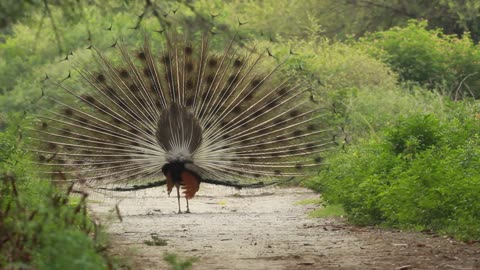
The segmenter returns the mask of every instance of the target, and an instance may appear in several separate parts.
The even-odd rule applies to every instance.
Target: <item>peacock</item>
[[[163,43],[155,42],[146,34],[141,46],[131,48],[119,41],[112,45],[115,57],[91,45],[94,64],[73,63],[71,70],[75,72],[76,84],[69,84],[67,80],[55,83],[55,91],[43,94],[49,105],[40,108],[31,137],[36,143],[34,150],[38,159],[37,163],[56,181],[68,181],[78,184],[99,184],[130,185],[163,178],[169,195],[175,186],[178,203],[178,213],[182,213],[180,203],[182,194],[186,200],[186,212],[190,213],[189,202],[199,190],[201,182],[229,185],[254,185],[258,182],[269,183],[317,172],[323,161],[323,152],[335,147],[334,130],[329,123],[330,112],[312,100],[311,91],[298,80],[282,70],[287,60],[278,60],[267,50],[244,46],[236,36],[226,40],[220,40],[210,31],[197,35],[173,28],[163,32]],[[222,44],[220,50],[211,45],[213,41]]]

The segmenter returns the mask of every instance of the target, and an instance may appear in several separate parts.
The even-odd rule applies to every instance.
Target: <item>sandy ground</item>
[[[356,227],[345,224],[342,219],[316,219],[307,217],[307,213],[314,209],[314,205],[300,205],[295,203],[305,199],[319,198],[317,194],[302,188],[270,188],[240,191],[233,189],[202,184],[201,189],[190,203],[192,214],[177,214],[177,201],[175,196],[168,198],[164,187],[134,192],[109,192],[104,195],[92,193],[90,206],[93,214],[103,222],[109,224],[109,232],[113,238],[112,253],[122,256],[130,256],[132,269],[168,269],[163,259],[164,252],[173,252],[182,257],[198,257],[192,269],[396,269],[400,270],[415,269],[480,269],[480,246],[476,244],[471,245],[432,235]],[[146,245],[145,241],[152,240],[152,233],[156,238],[167,241],[165,246]],[[117,202],[123,221],[119,221],[114,210]],[[186,207],[183,199],[182,208]]]

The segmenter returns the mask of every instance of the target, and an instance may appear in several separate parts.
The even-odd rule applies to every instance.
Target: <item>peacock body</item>
[[[66,81],[55,84],[65,95],[46,94],[44,98],[54,103],[54,107],[44,107],[38,117],[38,123],[31,138],[37,142],[38,161],[55,180],[103,184],[132,184],[165,177],[168,193],[176,188],[180,211],[180,189],[187,200],[194,197],[202,181],[245,184],[261,181],[265,183],[307,174],[322,164],[321,153],[333,146],[332,129],[328,128],[328,112],[310,100],[310,92],[293,78],[288,77],[280,70],[283,63],[276,60],[269,54],[236,46],[236,37],[225,43],[223,50],[217,51],[210,48],[211,34],[204,34],[198,39],[173,30],[165,34],[165,44],[154,46],[147,37],[140,49],[130,50],[120,42],[114,45],[121,61],[114,61],[92,46],[95,61],[94,68],[75,63],[74,68],[81,85],[70,86]]]

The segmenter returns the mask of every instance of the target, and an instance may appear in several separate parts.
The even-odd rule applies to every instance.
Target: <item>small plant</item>
[[[149,246],[165,246],[167,245],[167,241],[165,239],[161,239],[157,233],[151,233],[150,235],[152,240],[145,240],[144,243],[145,244]]]
[[[185,270],[190,269],[193,265],[193,263],[198,260],[197,259],[196,257],[187,258],[182,260],[175,254],[171,253],[167,253],[164,255],[164,259],[169,265],[171,270]]]
[[[310,217],[317,218],[338,217],[341,217],[345,215],[345,212],[341,204],[332,204],[330,205],[326,205],[320,208],[316,209],[312,211],[308,214]]]

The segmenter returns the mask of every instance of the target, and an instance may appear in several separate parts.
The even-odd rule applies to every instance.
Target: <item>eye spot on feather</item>
[[[282,174],[280,170],[274,170],[274,174],[277,175],[281,175]]]
[[[275,158],[280,156],[281,155],[277,152],[274,152],[269,155],[274,158]]]
[[[303,131],[299,130],[295,130],[293,133],[294,136],[297,137],[303,135]]]
[[[94,104],[95,102],[95,98],[93,96],[89,95],[83,95],[81,96],[83,100],[91,104]]]
[[[121,78],[125,79],[129,78],[129,72],[125,69],[120,70],[120,74],[119,72]]]
[[[241,67],[243,63],[240,59],[236,59],[233,63],[233,65],[236,69],[237,68]]]
[[[296,117],[301,113],[297,110],[293,110],[289,112],[289,116],[293,118],[294,117]]]
[[[45,162],[46,161],[46,157],[43,155],[39,155],[38,157],[38,161],[41,162]]]
[[[106,77],[102,74],[98,74],[96,77],[97,81],[101,83],[105,82],[106,81]]]
[[[302,164],[296,164],[295,167],[295,169],[300,170],[304,167],[303,166]]]
[[[128,88],[132,93],[138,92],[139,88],[138,90],[138,87],[133,83],[129,85]]]
[[[69,108],[65,108],[63,111],[63,114],[70,117],[73,116],[73,110]]]
[[[255,178],[258,178],[262,176],[259,174],[253,174],[254,179]]]
[[[266,108],[271,109],[275,108],[278,104],[278,102],[274,100],[266,104]]]
[[[148,77],[152,77],[153,72],[151,71],[149,67],[145,67],[143,70],[144,75]]]
[[[146,56],[144,52],[142,51],[137,54],[137,58],[141,60],[145,60],[146,58]]]
[[[287,89],[285,88],[280,88],[278,91],[278,95],[281,95],[279,96],[286,94],[287,93]]]
[[[171,59],[169,55],[164,55],[162,59],[165,65],[168,66],[172,63],[170,63],[171,61]]]
[[[281,118],[277,118],[275,119],[274,119],[272,123],[275,125],[278,125],[280,124],[285,120]]]
[[[253,91],[252,91],[246,95],[244,100],[247,101],[249,101],[253,99],[254,95]]]
[[[55,143],[51,142],[50,141],[47,145],[47,149],[50,150],[54,150],[58,147],[57,146]]]
[[[47,129],[48,127],[48,123],[44,122],[41,123],[41,128],[43,129]]]
[[[314,162],[318,164],[323,162],[323,158],[321,157],[315,157],[314,160]]]
[[[193,48],[189,46],[187,46],[184,48],[184,52],[186,56],[187,55],[188,56],[193,54]]]
[[[208,66],[211,68],[215,68],[218,64],[218,60],[216,58],[212,58],[208,60]]]
[[[253,88],[257,88],[261,86],[262,83],[263,85],[263,81],[261,79],[257,78],[256,78],[252,80],[251,83],[251,87]]]

